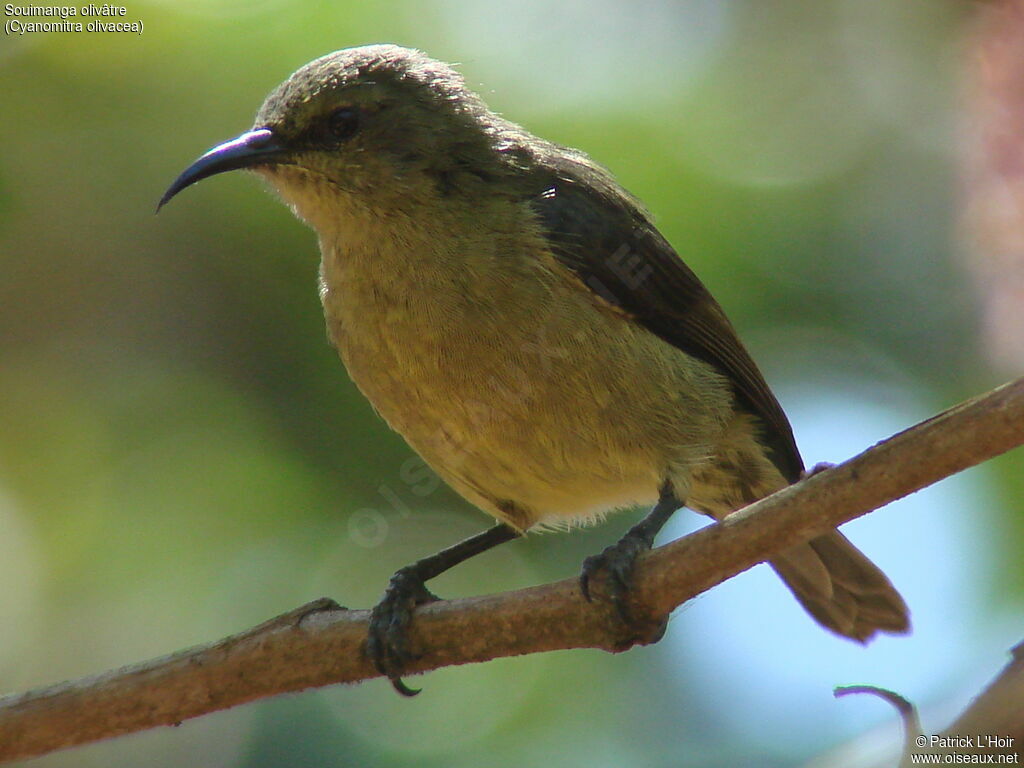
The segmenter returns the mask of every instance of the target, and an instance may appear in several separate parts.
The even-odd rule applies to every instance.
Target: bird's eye
[[[350,138],[358,131],[360,124],[360,115],[359,110],[353,107],[340,107],[332,112],[328,118],[327,125],[329,133],[334,139],[343,140]]]

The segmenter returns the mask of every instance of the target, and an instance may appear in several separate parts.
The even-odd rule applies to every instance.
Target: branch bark
[[[996,678],[944,732],[945,736],[981,736],[985,737],[963,752],[983,755],[1000,754],[1019,757],[1024,747],[1024,641],[1011,649],[1011,659]],[[998,737],[999,743],[993,744],[989,737]]]
[[[34,757],[60,749],[181,721],[271,695],[338,683],[354,683],[379,676],[362,653],[369,611],[345,609],[324,598],[231,637],[102,674],[0,698],[0,761]],[[1024,377],[955,407],[880,443],[847,462],[806,479],[693,534],[648,553],[638,564],[635,576],[635,612],[650,619],[652,627],[671,609],[776,553],[1024,443]],[[418,609],[409,639],[420,657],[409,673],[523,654],[586,647],[617,651],[655,639],[626,636],[610,605],[583,601],[575,578],[507,593],[432,603]]]

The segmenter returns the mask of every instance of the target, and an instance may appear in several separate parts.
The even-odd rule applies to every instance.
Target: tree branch
[[[38,756],[55,750],[184,720],[267,696],[342,682],[352,683],[379,676],[362,653],[369,611],[347,610],[324,598],[237,635],[114,671],[0,698],[0,761]],[[843,464],[810,477],[693,534],[651,552],[638,562],[634,595],[637,614],[651,619],[651,625],[678,605],[780,551],[1024,443],[1024,379],[1019,379],[896,435]],[[586,647],[617,651],[654,639],[625,636],[612,608],[600,600],[592,605],[581,599],[576,578],[507,593],[432,603],[417,610],[409,640],[420,657],[409,672],[537,652]]]
[[[1011,650],[1011,659],[992,683],[973,700],[970,706],[944,731],[942,735],[983,736],[1001,737],[1001,743],[995,745],[986,738],[972,748],[960,751],[978,754],[997,754],[1016,755],[1018,759],[1024,747],[1024,640]]]

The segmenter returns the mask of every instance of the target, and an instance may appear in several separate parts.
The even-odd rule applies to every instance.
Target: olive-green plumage
[[[643,207],[585,154],[546,142],[491,112],[450,67],[411,49],[382,45],[338,51],[306,65],[267,98],[245,143],[263,155],[193,174],[167,194],[209,174],[242,166],[256,169],[318,234],[322,257],[320,289],[329,335],[356,384],[384,419],[460,494],[517,531],[591,521],[616,508],[655,501],[664,486],[689,506],[717,519],[798,479],[803,468],[787,419],[717,303],[657,231]],[[877,631],[902,632],[908,627],[906,606],[884,575],[837,531],[779,555],[772,564],[806,608],[828,629],[863,642]]]

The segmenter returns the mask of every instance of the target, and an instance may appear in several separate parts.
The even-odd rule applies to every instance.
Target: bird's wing
[[[600,170],[595,178],[570,178],[563,172],[545,180],[541,191],[530,200],[557,258],[594,292],[626,312],[635,321],[679,349],[716,367],[731,381],[739,403],[765,423],[765,439],[771,460],[792,483],[799,478],[803,465],[788,419],[724,313],[707,289],[652,224],[644,210]]]

